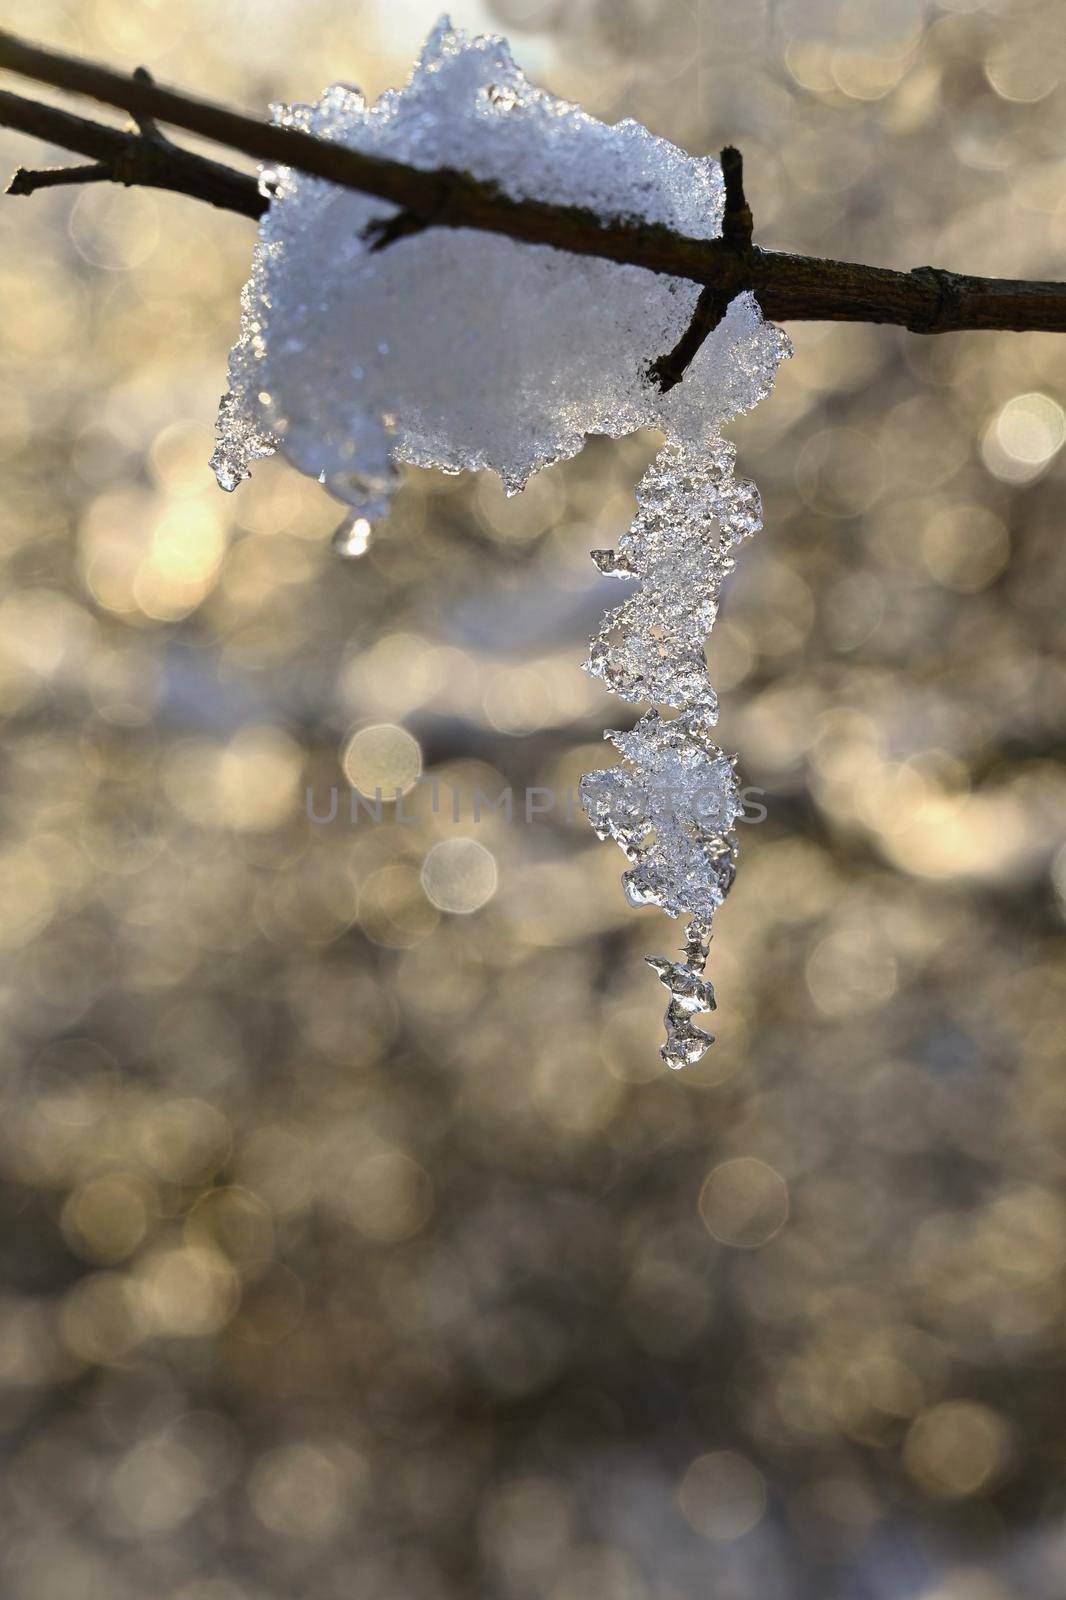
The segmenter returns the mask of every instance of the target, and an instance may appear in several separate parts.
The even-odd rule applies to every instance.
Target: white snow
[[[368,222],[395,214],[395,207],[289,169],[279,170],[276,196],[263,220],[219,426],[220,442],[214,461],[222,487],[235,488],[255,458],[276,449],[371,521],[384,515],[396,484],[394,460],[455,470],[490,467],[515,491],[540,467],[579,451],[588,432],[619,436],[649,425],[688,442],[705,439],[768,392],[788,341],[764,321],[751,294],[739,295],[681,383],[664,396],[645,375],[646,365],[672,347],[691,318],[699,287],[687,281],[471,230],[433,228],[374,253],[363,238]],[[629,119],[610,127],[528,83],[499,37],[468,37],[441,20],[407,86],[369,106],[357,90],[336,84],[312,106],[274,107],[276,121],[424,168],[451,167],[497,182],[509,195],[586,206],[602,216],[638,216],[700,239],[719,235],[724,189],[719,164],[709,157],[694,158]]]

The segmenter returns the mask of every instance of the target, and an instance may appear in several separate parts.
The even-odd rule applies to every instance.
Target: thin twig
[[[721,152],[720,160],[724,182],[724,198],[722,236],[735,249],[748,249],[752,243],[754,226],[752,213],[745,197],[743,178],[743,160],[741,152],[735,146],[726,146]]]
[[[31,195],[39,190],[61,186],[111,180],[113,176],[111,166],[101,163],[92,163],[87,165],[41,169],[20,168],[15,171],[5,192],[11,195]]]
[[[134,119],[141,134],[145,139],[160,143],[170,143],[159,127],[154,117],[146,113],[135,114]],[[135,82],[151,85],[154,80],[149,70],[142,65],[134,69],[132,76]]]
[[[664,393],[677,385],[702,345],[726,313],[731,297],[716,286],[708,285],[701,290],[689,324],[675,346],[648,366],[648,375]],[[721,237],[724,243],[739,256],[745,257],[752,251],[753,218],[744,193],[742,155],[734,146],[727,146],[720,152],[724,183],[724,200]]]
[[[975,329],[1066,331],[1066,283],[974,278],[926,266],[909,272],[767,251],[744,241],[743,205],[734,210],[731,235],[713,240],[691,238],[633,217],[602,217],[585,208],[510,197],[493,184],[448,169],[424,170],[317,138],[301,130],[267,123],[85,61],[38,48],[0,31],[0,66],[71,92],[89,95],[138,117],[152,117],[231,147],[267,164],[288,166],[379,198],[410,214],[413,221],[391,230],[389,217],[381,224],[386,234],[428,226],[470,228],[687,279],[715,291],[718,305],[746,289],[754,292],[765,315],[775,321],[826,320],[896,324],[924,334]],[[259,216],[267,205],[252,179],[167,143],[130,136],[43,106],[26,113],[33,103],[0,94],[0,122],[102,160],[115,159],[115,140],[122,141],[135,175],[123,171],[122,180],[190,194],[251,216]],[[64,118],[72,139],[59,138],[57,118]]]
[[[647,366],[647,374],[664,393],[679,383],[697,353],[709,335],[718,325],[728,308],[731,299],[715,286],[705,286],[700,292],[690,322],[674,347]]]

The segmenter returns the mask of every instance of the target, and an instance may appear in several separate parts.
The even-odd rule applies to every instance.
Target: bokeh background
[[[718,1042],[700,1066],[674,1076],[658,1061],[663,991],[640,957],[680,937],[661,915],[624,908],[620,854],[559,807],[529,824],[470,812],[473,789],[574,788],[624,710],[579,671],[586,636],[616,591],[587,558],[625,528],[652,438],[591,445],[508,502],[493,481],[410,472],[391,521],[356,563],[330,555],[336,506],[276,460],[227,498],[205,466],[254,233],[249,222],[179,198],[100,185],[0,204],[3,839],[3,1296],[0,1308],[3,1594],[18,1600],[1058,1600],[1066,1587],[1066,1093],[1064,1039],[1063,341],[1041,334],[922,337],[871,327],[801,326],[774,395],[735,429],[742,469],[762,486],[768,526],[743,553],[710,648],[723,734],[769,814],[743,831],[741,871],[712,946]],[[899,266],[1061,277],[1066,246],[1066,38],[1056,0],[689,0],[467,0],[455,21],[509,33],[530,74],[607,119],[630,114],[697,153],[739,142],[761,242]],[[436,12],[427,2],[33,0],[4,6],[5,26],[257,111],[344,78],[375,92],[402,79]],[[421,772],[464,796],[459,821],[412,790],[407,822],[347,815],[348,785],[406,784]],[[4,134],[3,167],[63,158]]]

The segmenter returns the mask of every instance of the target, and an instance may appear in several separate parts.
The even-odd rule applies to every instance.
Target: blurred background
[[[330,555],[338,507],[277,460],[225,497],[206,466],[254,228],[190,200],[104,185],[0,203],[3,946],[2,1592],[13,1600],[1057,1600],[1066,1588],[1066,1093],[1064,1035],[1063,339],[1035,334],[922,337],[874,327],[799,325],[775,394],[734,430],[742,470],[762,486],[767,529],[744,550],[709,651],[724,743],[765,796],[712,947],[718,1042],[700,1065],[674,1076],[658,1060],[664,992],[640,958],[681,939],[664,917],[625,909],[621,856],[561,805],[530,822],[470,812],[473,789],[570,788],[605,756],[600,730],[633,716],[579,671],[587,634],[617,594],[586,554],[618,539],[655,440],[598,441],[508,503],[494,480],[409,472],[394,514],[359,562]],[[1066,37],[1056,0],[494,0],[464,0],[455,22],[508,33],[531,76],[609,120],[631,114],[696,153],[739,142],[761,243],[911,267],[1061,278],[1066,247]],[[29,0],[4,7],[4,26],[257,112],[343,78],[374,92],[402,80],[437,12],[425,2]],[[404,819],[350,820],[348,787],[410,786],[420,774],[463,796],[459,820],[415,786]],[[67,159],[5,133],[0,166]]]

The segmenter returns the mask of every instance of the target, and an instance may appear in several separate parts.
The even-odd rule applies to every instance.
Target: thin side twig
[[[110,166],[103,163],[92,163],[86,165],[40,169],[19,168],[15,171],[5,191],[7,194],[28,196],[40,190],[62,186],[112,180],[113,174]]]
[[[732,297],[720,288],[709,284],[701,290],[689,324],[675,346],[648,366],[648,375],[664,393],[677,385],[705,340],[725,315]],[[742,155],[734,146],[726,146],[720,157],[724,181],[724,201],[721,237],[726,246],[743,258],[752,250],[753,218],[744,193]]]

